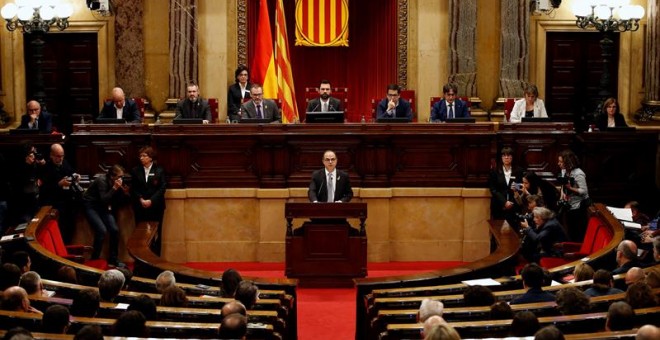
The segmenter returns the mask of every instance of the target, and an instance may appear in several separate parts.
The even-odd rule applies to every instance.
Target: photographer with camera
[[[94,238],[92,259],[98,259],[100,256],[105,236],[108,232],[110,239],[108,260],[108,264],[115,267],[123,265],[118,259],[119,237],[119,229],[116,220],[116,214],[119,205],[125,202],[129,202],[129,187],[123,183],[124,169],[119,165],[114,165],[107,174],[97,176],[82,197],[86,217],[94,232]]]
[[[12,196],[10,201],[10,205],[12,214],[12,221],[18,224],[24,223],[30,221],[36,213],[39,207],[39,192],[41,183],[38,178],[38,172],[41,166],[46,164],[44,156],[38,152],[35,146],[28,144],[23,147],[23,159],[20,160],[20,164],[14,168],[15,172],[12,176]]]
[[[492,170],[489,176],[489,186],[492,197],[491,200],[491,215],[493,219],[505,219],[512,228],[519,229],[519,224],[515,216],[520,211],[520,207],[516,202],[514,189],[521,189],[521,184],[523,171],[522,168],[513,166],[513,150],[509,147],[504,147],[501,151],[501,162],[496,168]]]
[[[576,155],[570,150],[563,150],[558,157],[558,165],[561,170],[561,175],[557,177],[557,181],[561,186],[560,200],[558,204],[560,214],[564,214],[570,239],[576,242],[581,242],[586,232],[587,220],[587,208],[591,203],[591,199],[589,198],[586,175],[579,167],[579,162]]]
[[[70,244],[72,240],[75,230],[75,201],[82,193],[82,189],[79,184],[80,179],[80,175],[76,174],[74,170],[68,162],[64,159],[65,155],[64,148],[59,144],[53,144],[50,149],[50,158],[43,167],[40,176],[42,184],[40,188],[40,206],[44,206],[49,205],[58,210],[59,214],[58,224],[65,244]]]
[[[541,257],[545,257],[561,255],[552,248],[555,243],[567,241],[567,238],[563,228],[559,222],[555,217],[555,213],[544,207],[535,207],[532,212],[533,216],[533,221],[537,228],[530,228],[527,224],[521,225],[526,241],[529,242],[527,248],[521,248],[522,255],[530,262],[539,262]]]

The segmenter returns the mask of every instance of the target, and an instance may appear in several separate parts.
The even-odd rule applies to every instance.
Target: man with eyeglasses
[[[377,119],[400,118],[407,118],[408,121],[412,121],[413,115],[411,105],[407,100],[400,98],[400,87],[396,84],[389,84],[387,88],[387,97],[381,101],[377,107]]]
[[[52,127],[52,118],[51,114],[41,108],[41,104],[37,100],[32,100],[27,103],[27,111],[21,118],[21,123],[18,129],[24,129],[37,130],[41,133],[51,133]]]
[[[353,192],[351,186],[349,177],[347,172],[341,171],[336,168],[337,164],[337,157],[333,151],[329,150],[324,153],[322,160],[325,168],[316,171],[312,174],[312,178],[308,190],[308,197],[310,201],[315,203],[320,202],[350,202],[353,196]]]
[[[443,86],[443,99],[433,105],[431,113],[431,122],[443,122],[448,119],[459,118],[469,118],[470,114],[467,107],[467,104],[458,98],[458,88],[456,84],[452,83],[448,83]]]
[[[241,119],[266,119],[272,122],[281,122],[281,116],[278,108],[276,104],[272,99],[263,99],[263,87],[259,84],[253,84],[250,90],[251,99],[243,104],[241,108]]]
[[[212,117],[210,107],[208,101],[200,97],[198,84],[193,83],[189,83],[186,89],[187,93],[187,97],[177,103],[176,110],[175,119],[186,118],[200,118],[203,120],[203,124],[208,124],[212,121]]]

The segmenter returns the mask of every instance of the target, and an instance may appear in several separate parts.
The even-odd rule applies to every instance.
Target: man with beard
[[[177,103],[175,119],[186,118],[201,118],[204,124],[210,124],[212,117],[209,104],[207,100],[201,98],[199,94],[199,88],[197,84],[193,83],[189,83],[187,86],[187,97]]]
[[[331,85],[329,81],[325,79],[321,81],[318,92],[321,97],[310,100],[307,107],[307,112],[318,112],[339,111],[343,111],[343,109],[341,100],[333,97],[331,97]]]

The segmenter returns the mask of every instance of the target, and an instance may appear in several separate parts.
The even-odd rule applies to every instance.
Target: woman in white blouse
[[[543,100],[538,98],[538,90],[536,86],[532,84],[528,84],[524,90],[524,98],[516,101],[510,115],[510,123],[520,123],[524,117],[531,117],[546,118],[548,117]]]

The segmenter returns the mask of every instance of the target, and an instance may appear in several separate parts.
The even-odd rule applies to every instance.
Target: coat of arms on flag
[[[348,4],[348,0],[297,0],[295,13],[296,21],[296,40],[295,45],[322,47],[339,46],[348,46],[348,19],[349,15]]]

